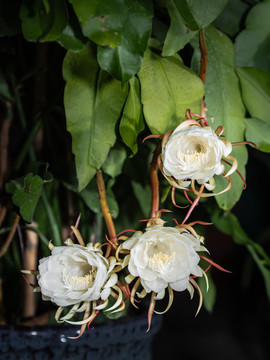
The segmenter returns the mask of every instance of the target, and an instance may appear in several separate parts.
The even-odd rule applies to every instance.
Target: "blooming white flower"
[[[174,186],[182,188],[186,188],[190,183],[190,181],[182,181],[186,179],[192,179],[196,180],[201,184],[207,183],[213,176],[222,174],[225,168],[221,161],[222,157],[226,157],[232,152],[232,146],[230,142],[219,138],[211,127],[202,127],[195,125],[185,127],[184,123],[178,126],[171,135],[166,143],[163,147],[162,154],[163,172],[166,177],[173,177],[172,181]]]
[[[148,227],[145,233],[137,232],[128,240],[123,245],[124,248],[130,250],[130,257],[128,267],[130,274],[136,277],[140,277],[141,284],[148,294],[151,290],[159,294],[170,285],[173,290],[180,291],[184,291],[189,286],[189,278],[191,274],[200,277],[204,274],[199,266],[200,258],[196,251],[207,251],[200,243],[200,239],[185,231],[181,233],[178,229],[171,227],[164,227],[157,225]]]
[[[100,299],[106,300],[110,293],[110,287],[116,283],[117,279],[116,275],[113,281],[109,281],[109,262],[97,249],[92,246],[85,247],[77,244],[67,244],[67,246],[58,246],[53,248],[50,256],[41,259],[39,263],[39,267],[38,283],[41,289],[42,296],[44,300],[50,300],[60,306],[66,306],[76,304],[82,301],[88,302]]]

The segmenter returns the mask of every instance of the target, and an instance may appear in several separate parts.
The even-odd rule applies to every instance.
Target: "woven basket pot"
[[[160,330],[162,323],[162,316],[153,316],[150,332],[146,333],[147,327],[147,316],[142,316],[124,319],[96,325],[91,331],[86,330],[84,334],[78,339],[74,340],[67,338],[71,336],[76,336],[77,327],[62,326],[22,327],[0,326],[0,360],[63,360],[67,359],[90,360],[151,360],[151,348],[153,337]]]

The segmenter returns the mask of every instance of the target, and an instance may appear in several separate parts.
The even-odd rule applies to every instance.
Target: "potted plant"
[[[207,238],[209,228],[215,227],[246,247],[263,275],[269,297],[270,260],[266,250],[246,234],[232,210],[246,187],[245,168],[249,153],[268,153],[270,128],[268,119],[270,70],[260,49],[268,31],[262,22],[256,23],[257,16],[263,19],[270,13],[269,2],[245,5],[240,0],[236,2],[206,0],[202,2],[182,1],[104,1],[86,2],[81,0],[25,1],[1,5],[3,22],[1,44],[0,92],[2,113],[1,138],[1,238],[1,305],[0,312],[2,324],[22,325],[28,341],[22,341],[21,329],[3,327],[3,356],[12,356],[15,347],[26,352],[29,338],[37,339],[29,353],[33,356],[70,356],[80,348],[82,358],[91,355],[91,359],[124,358],[128,352],[130,357],[141,358],[140,348],[146,351],[144,358],[151,358],[150,347],[152,338],[161,326],[160,315],[169,311],[176,293],[187,291],[198,301],[197,316],[205,298],[209,310],[214,304],[213,293],[208,293],[209,283],[214,287],[211,275],[213,271],[231,272],[210,256]],[[50,324],[50,332],[45,333],[38,326]],[[254,39],[254,29],[261,31],[263,37]],[[108,338],[100,334],[104,328]],[[231,14],[236,11],[238,15],[237,20]],[[240,21],[247,17],[246,26]],[[228,26],[227,17],[233,22]],[[131,330],[124,330],[132,323]]]

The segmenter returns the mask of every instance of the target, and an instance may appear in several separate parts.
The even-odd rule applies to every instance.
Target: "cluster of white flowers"
[[[130,297],[131,302],[135,307],[134,300],[135,293],[142,298],[152,292],[151,305],[153,311],[155,299],[160,299],[164,297],[165,290],[168,289],[170,298],[167,310],[172,303],[173,291],[181,291],[188,290],[193,297],[194,287],[198,289],[200,296],[200,309],[202,298],[201,292],[194,278],[203,276],[208,277],[199,265],[200,259],[198,252],[208,252],[203,244],[204,240],[190,225],[184,226],[166,227],[160,217],[149,219],[145,232],[137,231],[129,238],[125,238],[123,242],[115,242],[114,255],[110,257],[110,251],[104,256],[99,244],[77,245],[68,240],[65,246],[51,247],[51,255],[40,260],[38,270],[37,280],[43,299],[52,301],[59,306],[56,318],[66,322],[77,312],[85,310],[90,315],[90,307],[93,302],[93,311],[91,316],[77,323],[83,326],[94,318],[100,309],[120,311],[125,305],[122,299],[122,293],[126,284],[119,284],[117,273],[127,267],[129,274],[125,277],[127,285],[138,278],[130,294],[128,289],[125,297]],[[214,131],[208,126],[202,127],[194,121],[187,121],[178,126],[170,136],[165,136],[162,143],[161,163],[161,170],[172,186],[185,189],[195,180],[200,184],[204,184],[209,191],[213,190],[213,176],[224,173],[224,166],[221,162],[222,158],[228,157],[232,150],[232,146],[229,141],[220,139]],[[69,313],[60,319],[60,315],[64,306],[73,306]],[[108,309],[108,299],[111,294],[116,300],[115,304]],[[77,239],[81,237],[76,229],[72,227]],[[140,284],[143,290],[139,293],[135,292]],[[149,327],[152,314],[150,310]]]

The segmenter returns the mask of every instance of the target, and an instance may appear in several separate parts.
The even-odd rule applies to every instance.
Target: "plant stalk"
[[[150,218],[156,217],[157,213],[159,209],[159,187],[158,172],[158,168],[157,161],[161,151],[161,143],[159,142],[154,152],[152,161],[150,165],[150,177],[152,194],[151,207],[150,214]]]
[[[101,170],[98,170],[96,177],[100,202],[101,211],[103,215],[107,228],[109,235],[110,240],[114,243],[118,242],[117,241],[116,237],[116,233],[112,217],[107,203],[106,196],[106,190],[102,172]]]

